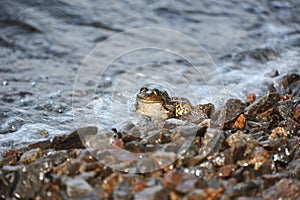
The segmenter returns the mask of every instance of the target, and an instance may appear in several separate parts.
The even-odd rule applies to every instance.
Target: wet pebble
[[[201,189],[195,189],[184,197],[183,200],[205,200],[207,199],[207,195],[205,191]]]
[[[156,199],[162,200],[166,200],[168,199],[168,195],[167,195],[166,191],[162,185],[155,185],[157,186],[148,187],[141,191],[136,193],[134,196],[135,199],[144,200],[158,200]]]
[[[227,165],[220,168],[217,173],[217,176],[223,178],[230,176],[232,172],[236,170],[237,166],[233,164],[229,165]]]
[[[35,149],[34,149],[27,151],[21,156],[20,161],[21,163],[28,164],[34,161],[42,156],[42,150],[39,148]]]
[[[73,198],[83,197],[87,195],[88,193],[92,193],[93,192],[93,188],[82,178],[78,176],[77,176],[73,178],[66,177],[68,178],[63,179],[63,181],[66,186],[66,190],[68,197]]]
[[[262,195],[265,200],[282,199],[298,199],[300,196],[300,189],[299,191],[300,186],[300,182],[299,180],[291,179],[282,179],[273,186],[268,188],[269,189],[264,190]]]
[[[113,199],[118,200],[132,200],[133,198],[133,194],[132,194],[130,186],[128,182],[127,181],[123,181],[119,183],[118,183],[114,189],[113,192]]]
[[[245,115],[251,120],[257,120],[257,115],[262,113],[270,109],[271,108],[273,108],[280,99],[280,95],[277,93],[270,93],[266,95],[257,100],[252,104],[248,106],[245,110]]]

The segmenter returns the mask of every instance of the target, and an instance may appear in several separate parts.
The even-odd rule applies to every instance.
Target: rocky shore
[[[94,157],[91,152],[87,150],[79,133],[93,136],[98,132],[96,127],[84,127],[62,136],[57,136],[51,139],[31,144],[24,148],[8,150],[1,155],[0,164],[0,199],[117,199],[122,200],[139,199],[169,199],[173,200],[182,199],[189,200],[198,199],[292,199],[300,199],[300,74],[289,74],[281,75],[274,73],[274,84],[269,85],[269,92],[259,97],[254,94],[250,94],[243,99],[229,99],[224,106],[224,122],[220,130],[216,130],[207,123],[197,124],[175,122],[171,120],[163,122],[163,126],[152,137],[142,138],[138,131],[141,127],[130,126],[123,130],[114,129],[105,135],[111,135],[113,139],[112,148],[123,149],[135,153],[142,153],[156,151],[156,155],[151,157],[151,162],[142,159],[136,162],[125,156],[106,154],[105,149],[98,154],[104,154],[116,164],[124,163],[123,168],[128,168],[127,172],[115,170]],[[189,147],[185,152],[176,151],[176,146],[168,145],[175,142],[183,144],[188,136],[194,136]],[[158,157],[171,160],[171,164],[164,166]],[[210,143],[209,133],[219,137],[215,143]],[[204,148],[210,149],[208,153],[202,154]],[[153,164],[158,170],[150,170]]]

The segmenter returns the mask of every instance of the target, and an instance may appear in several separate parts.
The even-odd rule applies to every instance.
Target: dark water
[[[218,99],[212,99],[206,87],[206,83],[220,88],[219,80],[215,81],[216,77],[221,78],[226,90],[226,98],[233,97],[243,98],[246,94],[253,92],[259,95],[267,90],[266,84],[274,81],[269,76],[277,70],[281,74],[299,70],[300,40],[300,4],[298,0],[278,1],[216,1],[154,1],[150,0],[132,1],[76,0],[72,1],[60,0],[27,0],[0,0],[0,146],[2,150],[67,132],[79,126],[98,123],[99,127],[106,128],[115,123],[122,122],[130,112],[134,94],[142,84],[157,82],[175,95],[183,95],[192,99],[193,103],[212,101],[218,102]],[[104,61],[109,59],[119,49],[137,43],[153,41],[153,45],[164,41],[164,35],[154,35],[148,32],[137,40],[129,34],[126,38],[112,42],[103,49],[99,48],[90,53],[98,44],[119,33],[141,27],[157,27],[175,30],[187,35],[203,46],[217,66],[217,70],[204,62],[201,72],[207,76],[205,80],[197,75],[191,66],[180,57],[165,52],[149,50],[133,52],[116,60],[107,68]],[[182,54],[201,57],[190,43],[171,38],[170,47],[178,46]],[[94,123],[90,120],[96,116],[100,116]],[[95,73],[94,68],[103,73]],[[93,115],[87,118],[92,109]],[[74,114],[77,118],[74,124]]]

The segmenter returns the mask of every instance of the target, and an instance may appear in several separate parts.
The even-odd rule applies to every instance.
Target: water
[[[241,2],[232,0],[228,1],[183,1],[177,2],[144,0],[135,2],[131,1],[113,1],[109,3],[103,0],[68,1],[62,0],[40,1],[42,0],[18,1],[0,0],[0,96],[0,147],[4,149],[62,134],[81,126],[95,124],[102,128],[107,128],[123,121],[133,114],[131,110],[135,95],[140,87],[146,84],[155,84],[168,90],[171,94],[190,98],[194,104],[208,102],[220,104],[227,98],[234,97],[243,98],[252,91],[260,95],[267,90],[266,85],[274,80],[268,76],[277,69],[281,74],[293,71],[299,72],[300,50],[300,3],[296,0],[291,0],[283,2],[270,0]],[[191,42],[173,37],[148,33],[137,37],[132,33],[122,39],[114,40],[102,49],[98,45],[119,33],[142,27],[158,27],[178,31],[199,43],[205,50],[200,53]],[[128,53],[118,57],[110,65],[106,65],[120,49],[151,42],[156,45],[166,45],[171,48],[176,48],[180,54],[154,49],[145,49]],[[194,67],[180,56],[182,54],[197,60],[198,74]],[[270,49],[266,57],[258,58],[250,53]],[[43,135],[43,130],[47,130],[49,135]],[[226,89],[226,98],[222,90]]]

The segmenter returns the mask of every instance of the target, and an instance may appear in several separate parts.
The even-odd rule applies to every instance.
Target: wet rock
[[[49,159],[41,159],[43,160],[38,160],[24,167],[19,170],[15,171],[12,184],[13,187],[11,192],[11,196],[13,196],[16,198],[29,199],[33,199],[44,192],[43,186],[47,183],[48,179],[47,179],[46,175],[52,170],[53,164]]]
[[[66,190],[68,197],[73,198],[83,197],[87,195],[88,193],[92,193],[93,192],[93,188],[82,178],[78,176],[77,176],[73,178],[66,178],[63,181],[66,186]]]
[[[273,140],[281,137],[287,137],[288,135],[285,129],[286,128],[280,127],[276,127],[275,130],[274,128],[268,138],[269,140]]]
[[[251,135],[247,135],[240,131],[237,132],[229,136],[226,140],[227,144],[231,147],[231,150],[233,154],[233,157],[240,159],[248,157],[252,152],[255,148],[257,146],[259,146],[259,144]]]
[[[146,181],[141,179],[136,179],[132,185],[131,188],[132,192],[138,192],[143,190],[146,186]]]
[[[204,190],[200,189],[195,189],[184,197],[183,200],[206,200],[207,198],[207,196]]]
[[[287,164],[289,162],[291,154],[291,152],[288,146],[287,142],[285,142],[276,149],[272,156],[273,156],[273,161],[279,163]]]
[[[299,181],[300,177],[300,159],[297,159],[289,163],[286,169],[286,170],[285,174],[289,176],[291,178],[297,178]]]
[[[109,194],[111,194],[113,191],[115,187],[119,181],[120,179],[120,175],[118,173],[114,173],[110,175],[104,179],[101,185],[104,190]]]
[[[196,188],[203,187],[203,189],[205,184],[196,176],[194,175],[186,175],[182,177],[182,183],[176,186],[176,191],[181,194],[186,194],[192,191]]]
[[[274,86],[277,92],[281,94],[292,94],[292,89],[293,91],[292,84],[300,80],[300,75],[298,74],[286,74],[288,75],[281,76],[277,78],[274,84]]]
[[[138,160],[137,164],[136,168],[137,166],[138,173],[143,173],[150,172],[156,170],[160,168],[156,161],[152,159],[147,158],[143,158]]]
[[[34,149],[27,151],[21,156],[20,161],[20,162],[24,164],[28,164],[34,161],[42,156],[42,150],[39,148],[35,149]]]
[[[43,149],[43,150],[52,148],[52,144],[50,140],[44,140],[46,141],[42,141],[31,144],[28,145],[28,149],[30,149],[28,150],[38,148]]]
[[[163,182],[165,187],[173,188],[182,183],[183,179],[183,174],[180,172],[176,170],[173,170],[169,172],[164,175],[164,177]]]
[[[207,199],[219,199],[221,197],[223,190],[224,189],[220,187],[218,188],[209,188],[205,189],[205,191],[207,195]]]
[[[132,141],[125,144],[125,149],[133,153],[140,153],[144,152],[145,148],[144,144],[140,143],[142,142],[134,141]]]
[[[257,183],[253,181],[247,181],[240,183],[236,184],[233,188],[233,193],[231,197],[233,199],[242,196],[255,196],[255,195],[259,189],[258,186],[259,186],[258,183]]]
[[[246,106],[241,100],[237,99],[230,99],[226,102],[225,107],[225,111],[218,111],[222,113],[219,114],[225,114],[224,122],[224,126],[225,128],[229,128],[231,127],[231,123],[241,114],[243,113]]]
[[[206,133],[202,141],[202,145],[198,154],[198,155],[195,156],[190,158],[190,159],[185,162],[187,166],[194,166],[205,159],[206,157],[215,153],[219,151],[224,140],[224,132],[217,129],[209,128]]]
[[[230,164],[232,165],[227,165],[220,168],[217,173],[217,176],[223,178],[230,176],[232,172],[236,170],[237,166],[238,165]]]
[[[257,115],[261,114],[271,108],[273,108],[280,99],[280,95],[277,93],[270,93],[257,100],[252,104],[245,109],[245,115],[251,120],[257,120]]]
[[[299,123],[300,121],[300,103],[293,109],[293,113],[292,111],[294,119],[296,119]]]
[[[298,199],[300,195],[300,189],[299,191],[300,186],[300,182],[299,180],[291,179],[282,179],[273,186],[263,191],[262,195],[264,199],[268,200],[279,199]]]
[[[83,148],[84,146],[81,138],[80,135],[84,136],[93,135],[97,133],[97,127],[85,127],[72,131],[70,134],[61,136],[56,136],[53,140],[53,148],[57,150],[77,148]]]
[[[124,181],[119,183],[118,183],[114,189],[113,192],[113,199],[118,200],[131,200],[133,199],[133,195],[131,191],[130,184],[129,186],[128,182]]]
[[[283,101],[279,102],[279,106],[278,104],[277,109],[282,118],[286,120],[287,119],[291,117],[292,117],[293,103],[293,101],[291,100],[285,100],[287,101]]]
[[[163,200],[167,200],[168,198],[168,196],[163,186],[159,185],[155,186],[146,188],[140,192],[137,192],[134,197],[136,198],[134,199],[145,200],[158,200],[156,199]]]
[[[246,119],[245,115],[243,114],[241,114],[235,121],[232,126],[233,129],[243,129],[245,127]]]

